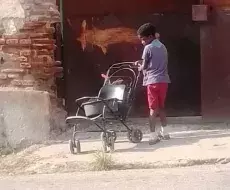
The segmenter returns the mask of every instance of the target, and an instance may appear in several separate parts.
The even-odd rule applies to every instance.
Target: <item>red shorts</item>
[[[155,110],[159,108],[164,108],[166,95],[167,94],[168,84],[169,83],[155,83],[157,84],[152,84],[147,86],[147,91],[148,101],[149,109],[151,109]]]

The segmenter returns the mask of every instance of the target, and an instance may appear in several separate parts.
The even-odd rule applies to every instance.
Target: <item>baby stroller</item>
[[[114,152],[114,144],[117,137],[116,132],[127,132],[127,136],[129,141],[133,143],[139,143],[142,141],[143,135],[142,131],[138,129],[134,129],[129,127],[125,122],[130,110],[135,96],[135,92],[140,74],[137,68],[132,61],[113,64],[108,70],[106,74],[101,76],[104,78],[104,83],[98,94],[98,96],[94,97],[83,97],[76,100],[77,108],[78,106],[77,112],[75,116],[71,116],[66,118],[66,123],[73,125],[74,129],[73,133],[72,138],[69,142],[70,150],[72,154],[81,153],[81,148],[80,141],[77,137],[77,133],[80,133],[77,130],[77,124],[81,120],[87,120],[94,123],[99,129],[99,130],[84,131],[87,132],[101,132],[101,138],[103,147],[103,151],[107,152],[107,148]],[[118,131],[107,129],[107,121],[119,121],[126,130],[120,130]]]

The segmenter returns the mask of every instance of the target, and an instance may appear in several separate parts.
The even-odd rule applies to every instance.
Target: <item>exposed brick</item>
[[[30,45],[32,43],[31,39],[21,39],[19,42],[20,44],[25,45]]]
[[[39,63],[40,61],[45,63],[46,62],[53,62],[53,58],[52,60],[51,56],[47,55],[39,55],[39,57],[38,55],[36,59]]]
[[[31,33],[34,32],[34,28],[30,27],[24,27],[20,29],[19,28],[19,32],[27,33]]]
[[[22,84],[22,80],[17,79],[13,79],[11,82],[12,85],[17,86],[21,86]]]
[[[0,73],[0,79],[2,80],[7,79],[7,74],[3,73]]]
[[[22,73],[25,71],[22,69],[11,68],[13,69],[8,68],[10,69],[2,69],[1,71],[4,73]]]
[[[31,64],[26,62],[22,62],[21,64],[20,62],[20,67],[24,69],[30,69],[31,68]]]
[[[51,68],[48,68],[44,67],[44,73],[48,74],[52,74],[53,73]]]
[[[52,33],[52,34],[55,32],[55,28],[53,27],[48,27],[45,29],[47,33]]]
[[[46,67],[52,67],[56,66],[56,65],[54,61],[50,62],[45,62],[44,65]]]
[[[51,68],[44,68],[44,72],[47,73],[56,73],[63,72],[63,67],[53,67]]]
[[[24,27],[40,27],[46,25],[46,22],[40,22],[36,21],[38,22],[26,22],[24,23]]]
[[[51,73],[41,73],[40,76],[40,78],[44,79],[48,79],[54,76],[53,75],[52,73]]]
[[[21,56],[17,58],[18,61],[23,62],[27,62],[28,60],[28,58],[24,56]]]
[[[50,16],[46,16],[44,15],[40,16],[36,15],[31,15],[30,18],[31,21],[45,21],[49,22],[51,18]]]
[[[31,54],[31,50],[27,49],[23,50],[20,51],[20,56],[30,56]]]
[[[53,53],[45,49],[41,49],[43,50],[37,50],[37,55],[51,55]]]
[[[0,38],[0,45],[4,45],[5,43],[5,39],[4,38]]]
[[[19,40],[17,39],[7,39],[6,42],[6,44],[10,45],[14,45],[18,44]]]
[[[34,85],[34,81],[32,80],[23,80],[22,83],[23,86],[33,86]]]
[[[33,38],[53,38],[51,37],[53,36],[48,33],[30,33],[30,37]]]
[[[29,36],[29,34],[21,33],[17,33],[19,34],[7,35],[3,35],[3,38],[8,39],[22,39],[30,37]]]
[[[17,79],[21,76],[19,74],[15,73],[10,73],[9,75],[8,73],[8,78],[13,79]]]
[[[23,78],[23,80],[33,80],[34,81],[35,80],[33,75],[31,74],[26,74]]]
[[[54,44],[55,42],[55,40],[51,39],[43,38],[39,38],[41,39],[33,39],[33,43],[40,44]]]
[[[51,56],[54,56],[54,50],[49,50]]]
[[[36,31],[35,27],[25,27],[25,26],[22,28],[18,30],[23,33],[27,33],[29,36],[30,38],[30,34],[33,33],[34,33],[35,29]]]
[[[60,15],[58,11],[58,7],[56,5],[56,0],[20,0],[22,6],[25,12],[25,22],[23,28],[19,30],[16,34],[12,35],[4,35],[1,39],[0,35],[0,52],[1,50],[5,53],[14,54],[7,60],[5,65],[11,64],[13,68],[3,69],[0,73],[0,86],[6,86],[11,84],[15,86],[28,88],[27,87],[33,86],[37,89],[38,88],[44,89],[40,86],[35,84],[38,80],[40,78],[44,79],[44,85],[46,90],[52,90],[48,84],[46,80],[54,77],[58,77],[62,75],[63,68],[59,66],[61,66],[61,62],[55,62],[54,59],[55,41],[53,38],[53,33],[55,32],[55,28],[51,25],[55,22],[60,22]],[[33,80],[24,78],[27,70],[31,71],[31,75],[36,78]],[[4,81],[2,85],[1,80]]]
[[[31,56],[33,57],[37,57],[37,50],[33,50],[35,49],[31,50]]]
[[[54,50],[55,48],[55,46],[54,45],[46,44],[32,44],[33,48],[39,49],[43,49]]]
[[[19,51],[18,46],[16,47],[12,47],[11,45],[11,47],[7,45],[4,45],[1,47],[3,52],[5,53],[17,55],[20,55],[20,49]]]
[[[33,29],[33,32],[36,31],[36,33],[48,33],[45,28],[44,26],[42,27],[38,27],[35,29]]]
[[[44,65],[44,63],[42,62],[31,62],[32,69],[33,68],[42,68]]]
[[[55,32],[55,28],[54,27],[50,27],[46,26],[47,27],[42,26],[44,27],[40,27],[36,28],[36,32],[39,33],[49,33],[47,34],[51,35]]]

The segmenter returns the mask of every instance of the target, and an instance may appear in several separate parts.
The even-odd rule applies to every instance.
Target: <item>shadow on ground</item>
[[[199,142],[200,140],[217,138],[230,137],[230,132],[228,131],[227,133],[222,131],[204,131],[200,132],[194,131],[189,132],[191,133],[183,134],[185,133],[179,134],[172,134],[172,135],[171,139],[166,141],[164,140],[154,145],[150,146],[148,140],[146,139],[140,143],[135,145],[134,147],[125,149],[117,149],[116,152],[153,152],[153,151],[158,149],[172,147],[177,146],[191,145]],[[226,143],[222,143],[218,144],[214,144],[215,147],[222,146],[226,145]],[[116,142],[118,143],[126,143],[129,141],[122,140],[120,141]]]

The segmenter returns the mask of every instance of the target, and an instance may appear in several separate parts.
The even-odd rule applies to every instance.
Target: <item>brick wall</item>
[[[62,69],[60,61],[55,61],[54,55],[55,47],[55,40],[52,38],[55,31],[54,24],[60,21],[60,16],[55,0],[14,0],[18,2],[17,8],[23,9],[17,17],[10,17],[10,14],[3,18],[5,24],[3,32],[0,37],[0,86],[5,87],[32,88],[38,90],[45,90],[50,92],[55,91],[55,78],[61,76],[63,68]],[[5,11],[10,11],[9,9]]]

